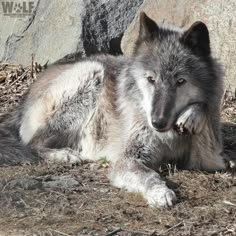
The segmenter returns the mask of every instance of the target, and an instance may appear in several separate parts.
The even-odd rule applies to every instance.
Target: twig
[[[233,203],[229,201],[225,200],[222,202],[227,205],[234,206],[235,208],[236,204]]]
[[[219,233],[221,233],[227,230],[228,229],[219,229],[221,230],[214,231],[209,234],[211,236],[215,235],[219,235]]]
[[[148,236],[156,236],[156,234],[157,236],[156,231],[145,231],[147,232],[141,231],[135,231],[127,229],[122,229],[122,231],[124,231],[135,234],[147,235]]]
[[[111,232],[103,236],[110,236],[115,235],[119,232],[124,231],[120,228],[116,228],[118,229],[115,229]]]
[[[27,75],[28,71],[26,71],[22,74],[10,84],[9,83],[9,87],[13,86],[14,84],[23,78]]]
[[[150,232],[146,231],[147,232],[141,231],[136,231],[128,229],[116,228],[117,229],[113,229],[115,230],[103,236],[110,236],[115,235],[119,232],[123,231],[124,232],[128,232],[134,234],[138,234],[150,236],[155,236],[159,234],[156,234],[156,231],[148,231]]]
[[[33,69],[34,71],[34,54],[32,54],[31,67],[31,78],[33,78],[34,73]]]
[[[160,236],[164,235],[169,232],[175,228],[176,228],[184,223],[182,222],[180,222],[175,225],[171,227],[163,232],[159,234],[156,234],[156,236]]]
[[[54,232],[64,236],[70,236],[70,235],[56,230],[52,229],[51,230],[51,231],[55,231]]]
[[[21,197],[20,200],[24,205],[26,207],[30,208],[31,210],[31,208]]]

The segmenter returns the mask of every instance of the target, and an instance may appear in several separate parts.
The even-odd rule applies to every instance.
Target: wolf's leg
[[[178,127],[182,127],[187,130],[189,134],[193,134],[191,138],[192,138],[192,142],[191,151],[189,162],[187,166],[188,169],[199,169],[208,171],[212,171],[221,170],[225,168],[225,164],[223,160],[221,143],[219,141],[215,136],[213,129],[207,118],[206,112],[203,104],[193,104],[186,108],[182,113],[177,120],[176,124]]]
[[[77,163],[81,161],[80,157],[80,153],[69,148],[58,149],[44,148],[38,148],[36,151],[38,155],[46,161],[53,162],[64,162],[73,163]]]
[[[148,204],[154,207],[159,207],[157,206],[165,207],[172,206],[176,199],[175,193],[167,187],[165,182],[163,181],[158,173],[152,169],[148,167],[149,164],[152,165],[152,159],[156,159],[154,155],[155,151],[153,150],[154,144],[147,143],[147,139],[145,143],[140,143],[137,136],[134,141],[129,143],[122,158],[115,163],[114,164],[110,174],[110,177],[113,184],[118,187],[127,189],[128,191],[137,192],[141,192],[144,196],[144,197],[148,202]],[[141,138],[146,136],[141,134]],[[146,162],[147,165],[143,164]],[[150,153],[153,151],[154,153]]]
[[[189,106],[182,112],[177,120],[176,125],[177,127],[185,129],[191,134],[199,134],[202,130],[206,123],[206,116],[203,104],[194,104]]]
[[[102,64],[95,62],[84,61],[76,64],[71,68],[62,72],[55,80],[55,82],[48,85],[48,89],[44,90],[39,98],[32,104],[30,104],[30,108],[26,109],[20,129],[20,135],[23,142],[31,147],[43,160],[54,161],[76,162],[80,160],[79,151],[80,147],[80,143],[83,137],[85,130],[92,118],[97,107],[99,97],[103,87],[104,75],[104,68]],[[51,76],[47,74],[43,76]]]
[[[43,75],[42,81],[50,81],[44,90],[40,91],[40,95],[36,94],[34,86],[31,90],[28,99],[24,105],[24,110],[20,127],[20,137],[24,144],[35,143],[35,137],[40,140],[39,136],[41,135],[41,142],[53,132],[58,134],[58,138],[60,141],[60,134],[66,131],[74,130],[76,129],[81,131],[90,119],[97,105],[101,91],[103,87],[104,73],[104,68],[102,64],[95,62],[85,61],[83,62],[79,62],[69,69],[62,70],[62,71],[58,76],[56,72],[55,78],[49,78],[54,74],[50,70]],[[38,83],[40,85],[40,79]],[[34,91],[36,95],[33,94]]]
[[[172,206],[176,199],[175,193],[167,187],[165,182],[161,179],[159,174],[146,166],[138,160],[128,158],[124,158],[116,162],[116,164],[114,165],[110,175],[111,180],[114,186],[116,186],[120,188],[124,188],[131,192],[141,192],[144,196],[150,206],[156,207],[160,206],[161,207],[165,207]]]
[[[192,169],[197,169],[209,171],[214,171],[221,170],[225,169],[225,165],[222,148],[221,144],[219,143],[215,137],[214,133],[211,126],[208,121],[206,124],[204,128],[201,133],[192,136],[192,144],[189,163],[187,167],[187,168]]]
[[[188,169],[199,169],[209,171],[213,171],[225,169],[225,164],[223,159],[222,148],[220,141],[214,134],[212,126],[207,118],[206,112],[203,104],[193,104],[186,108],[182,113],[177,120],[176,124],[178,127],[182,127],[187,130],[189,134],[193,134],[191,138],[192,142],[191,150],[189,162],[187,166]]]

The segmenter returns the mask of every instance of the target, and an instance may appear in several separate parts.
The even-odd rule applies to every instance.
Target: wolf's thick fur
[[[55,65],[46,70],[33,85],[23,103],[18,109],[3,120],[0,126],[0,155],[1,163],[13,164],[26,158],[30,160],[38,158],[75,162],[84,159],[96,160],[104,156],[113,163],[110,175],[112,183],[116,186],[143,193],[149,204],[155,206],[171,206],[176,198],[175,193],[169,189],[156,171],[164,163],[175,162],[179,167],[211,171],[225,169],[222,153],[220,126],[220,103],[223,91],[222,84],[222,72],[218,63],[211,57],[208,30],[202,22],[196,22],[187,31],[179,30],[172,30],[160,27],[143,13],[141,13],[139,38],[134,49],[133,57],[129,58],[100,55],[82,60],[73,64],[65,64]],[[183,129],[179,134],[178,128]]]

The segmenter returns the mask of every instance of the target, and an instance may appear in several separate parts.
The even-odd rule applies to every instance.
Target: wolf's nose
[[[153,127],[159,131],[161,131],[166,128],[167,124],[167,120],[166,119],[161,117],[161,118],[152,119],[152,123]]]

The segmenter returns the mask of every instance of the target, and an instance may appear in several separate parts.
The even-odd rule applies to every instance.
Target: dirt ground
[[[195,171],[178,171],[169,167],[161,172],[170,187],[177,193],[178,201],[172,209],[155,209],[148,206],[140,194],[131,193],[111,186],[107,177],[109,169],[109,163],[102,161],[94,163],[84,162],[78,165],[42,163],[35,165],[29,165],[0,168],[0,236],[11,235],[59,236],[76,235],[102,235],[106,236],[117,235],[123,236],[160,235],[236,235],[236,177],[233,171],[212,174]],[[36,78],[36,72],[42,68],[34,65],[23,69],[17,65],[0,65],[0,99],[1,107],[0,114],[13,108],[20,100],[22,95]],[[224,120],[236,122],[236,110],[235,93],[226,93],[223,107],[222,116]],[[236,135],[235,129],[231,135]]]

